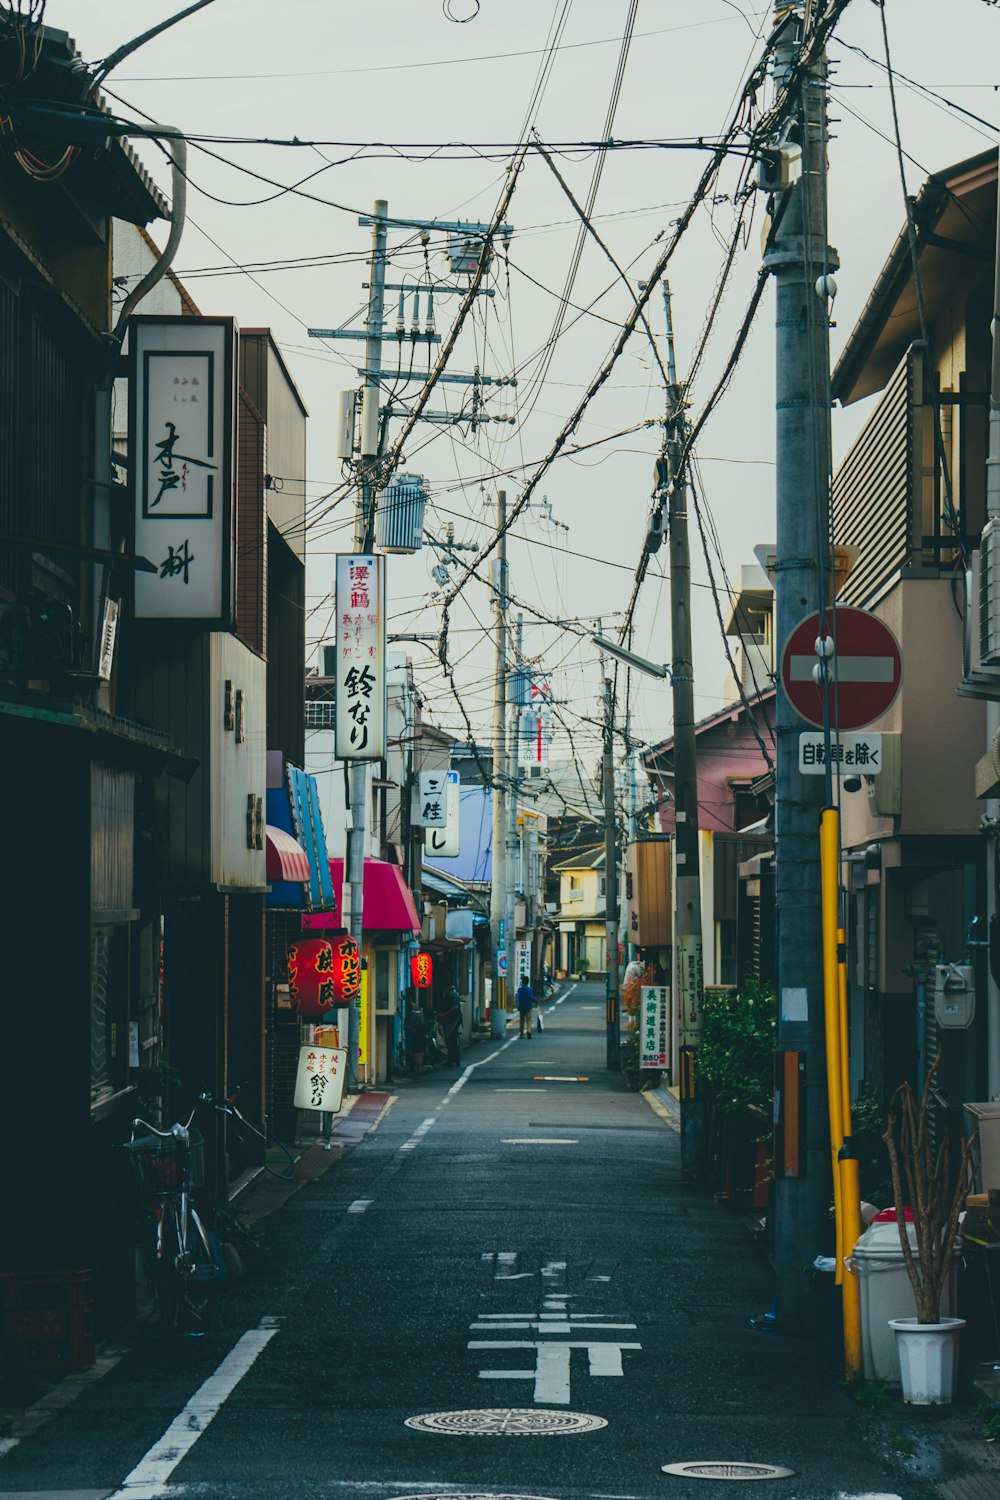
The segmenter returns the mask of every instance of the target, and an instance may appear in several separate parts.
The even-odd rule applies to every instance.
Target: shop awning
[[[410,889],[407,885],[401,867],[385,861],[366,857],[364,863],[362,931],[376,930],[419,933],[421,924]],[[330,866],[338,912],[344,910],[341,898],[344,874],[344,859],[331,857]]]
[[[266,824],[266,877],[269,882],[290,882],[306,884],[310,881],[310,868],[307,854],[297,840],[290,834],[272,824]]]

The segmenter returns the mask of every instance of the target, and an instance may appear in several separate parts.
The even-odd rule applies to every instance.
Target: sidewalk
[[[904,1405],[898,1392],[874,1383],[870,1407],[858,1403],[858,1421],[865,1441],[874,1454],[898,1471],[899,1500],[909,1500],[916,1484],[929,1484],[940,1500],[1000,1500],[1000,1444],[987,1441],[985,1430],[988,1413],[982,1415],[982,1408],[995,1404],[1000,1412],[1000,1375],[985,1374],[980,1378],[965,1378],[958,1398],[952,1406],[921,1408]],[[680,1107],[676,1090],[664,1085],[641,1095],[653,1111],[674,1131],[680,1130]],[[708,1196],[704,1199],[706,1216],[716,1210]],[[829,1377],[831,1390],[844,1384],[833,1375]],[[878,1500],[894,1500],[889,1495]]]

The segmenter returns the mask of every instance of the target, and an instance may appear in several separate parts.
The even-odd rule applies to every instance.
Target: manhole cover
[[[662,1466],[662,1472],[676,1476],[714,1480],[769,1480],[792,1477],[795,1471],[777,1465],[721,1461],[689,1461]]]
[[[524,1409],[497,1408],[433,1413],[404,1419],[406,1426],[425,1432],[453,1435],[559,1435],[592,1431],[607,1426],[606,1419],[593,1415],[546,1409]]]

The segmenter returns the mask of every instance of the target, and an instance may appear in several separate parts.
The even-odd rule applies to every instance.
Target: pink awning
[[[364,862],[363,901],[363,931],[387,931],[420,933],[421,924],[412,895],[399,866],[384,861],[368,858]],[[330,867],[337,912],[343,912],[342,894],[344,863],[343,858],[330,858]],[[303,916],[303,928],[331,924],[330,914],[315,913]]]
[[[266,829],[266,879],[270,882],[310,883],[310,868],[307,853],[293,836],[275,825],[267,824]]]

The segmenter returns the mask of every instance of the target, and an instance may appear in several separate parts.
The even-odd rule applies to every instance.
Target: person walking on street
[[[460,1060],[459,1051],[459,1038],[461,1023],[461,998],[453,983],[448,987],[435,1006],[435,1017],[441,1028],[447,1051],[447,1065],[458,1066]]]
[[[530,1039],[532,1034],[532,1014],[537,1001],[529,979],[525,977],[516,993],[515,1001],[519,1014],[519,1021],[520,1025],[519,1036]]]

